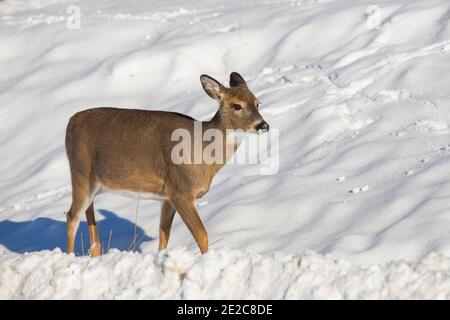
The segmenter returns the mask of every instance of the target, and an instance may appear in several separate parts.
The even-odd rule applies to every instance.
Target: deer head
[[[248,87],[246,82],[241,75],[233,71],[230,75],[230,87],[228,88],[219,83],[218,81],[207,75],[202,75],[200,79],[205,92],[212,98],[219,102],[220,107],[219,112],[222,121],[226,129],[230,129],[259,132],[265,132],[269,130],[269,126],[260,113],[258,109],[260,104],[258,100]]]

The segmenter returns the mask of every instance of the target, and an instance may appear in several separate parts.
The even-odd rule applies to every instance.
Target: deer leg
[[[169,201],[165,200],[163,203],[161,208],[160,225],[159,236],[160,234],[159,247],[159,251],[166,249],[169,240],[171,227],[173,222],[174,216],[176,211]]]
[[[95,213],[94,209],[93,202],[92,202],[86,211],[86,216],[88,225],[90,244],[90,256],[94,257],[96,256],[100,256],[101,250],[101,245],[99,239],[98,231],[95,219]]]
[[[67,220],[67,253],[74,253],[75,243],[75,238],[79,225],[82,213],[89,207],[90,201],[88,193],[79,188],[74,187],[73,192],[72,200],[72,204],[70,209],[66,216]]]
[[[195,204],[194,200],[181,198],[175,198],[170,200],[175,208],[179,213],[183,221],[186,225],[190,231],[199,247],[202,254],[206,253],[208,250],[208,236],[205,228],[200,218],[197,210]]]

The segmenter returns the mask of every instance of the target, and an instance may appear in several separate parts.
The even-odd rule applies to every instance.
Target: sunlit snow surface
[[[401,259],[416,263],[433,253],[450,255],[450,2],[446,0],[414,1],[407,0],[277,1],[112,1],[0,0],[0,248],[0,293],[1,297],[147,297],[242,297],[297,298],[448,297],[447,257],[433,255],[417,265],[391,261]],[[262,104],[260,110],[272,129],[280,129],[279,173],[271,176],[253,175],[255,167],[228,165],[216,176],[208,194],[198,204],[215,253],[204,257],[193,257],[198,247],[177,215],[169,244],[169,256],[156,256],[160,203],[153,201],[140,201],[138,213],[138,235],[143,238],[138,249],[143,255],[116,252],[99,259],[75,258],[56,252],[40,252],[25,256],[16,254],[65,247],[65,213],[70,206],[71,191],[69,169],[64,149],[64,130],[71,114],[92,106],[115,106],[178,111],[202,120],[210,118],[218,106],[202,90],[198,77],[205,72],[226,84],[231,71],[239,71]],[[112,230],[111,248],[127,251],[134,231],[136,200],[102,194],[95,202],[102,242],[107,243]],[[181,282],[178,272],[164,274],[163,269],[185,256],[181,266],[189,269]],[[74,9],[81,13],[80,29],[70,29]],[[118,276],[101,287],[90,282],[91,278]],[[58,281],[68,276],[73,285],[64,289]],[[80,228],[87,248],[88,234],[84,221]],[[143,283],[161,283],[160,290],[148,289]],[[214,293],[212,289],[217,280],[227,282]],[[410,282],[410,290],[401,291],[396,285]],[[267,271],[271,281],[257,283]],[[77,237],[77,254],[81,253],[80,232]],[[279,267],[286,268],[286,273],[271,272]],[[249,267],[258,264],[261,275]],[[244,250],[261,253],[257,258]],[[49,268],[32,268],[47,263]],[[268,283],[279,283],[279,290]],[[319,255],[304,252],[311,249]]]
[[[357,266],[345,261],[307,251],[300,256],[295,256],[278,253],[261,255],[253,252],[222,249],[210,251],[207,255],[201,256],[180,247],[161,254],[140,254],[128,252],[120,252],[116,250],[99,258],[69,256],[58,249],[22,255],[0,253],[0,298],[15,299],[450,299],[450,258],[433,254],[424,259],[418,264],[413,264],[403,261],[393,261],[385,264],[366,266]]]

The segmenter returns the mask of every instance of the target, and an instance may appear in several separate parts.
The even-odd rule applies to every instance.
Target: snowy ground
[[[122,297],[157,297],[133,284],[140,277],[157,274],[159,278],[142,280],[168,282],[167,296],[199,297],[210,289],[196,289],[196,285],[212,286],[205,278],[194,284],[202,268],[224,268],[228,274],[221,281],[237,281],[251,272],[245,269],[261,260],[293,270],[287,275],[272,274],[270,267],[261,267],[278,281],[280,276],[294,287],[276,292],[247,288],[248,297],[401,297],[403,293],[390,287],[391,280],[409,270],[413,297],[448,297],[447,258],[430,259],[415,266],[391,260],[402,259],[416,263],[433,252],[450,256],[450,2],[446,0],[396,0],[210,1],[116,1],[6,0],[0,2],[0,227],[0,270],[11,275],[11,284],[4,286],[5,276],[0,274],[0,296],[25,297],[120,297],[113,289],[131,286]],[[231,71],[240,71],[262,103],[261,112],[271,127],[280,129],[280,167],[277,175],[255,176],[251,167],[227,165],[215,178],[209,193],[198,204],[215,253],[192,264],[185,276],[188,281],[161,279],[166,262],[179,259],[155,257],[160,203],[152,201],[139,203],[138,234],[143,239],[138,249],[144,256],[117,252],[99,259],[73,258],[57,253],[35,253],[21,257],[26,252],[65,248],[65,213],[70,205],[70,176],[64,149],[64,129],[71,114],[91,106],[115,106],[173,110],[204,120],[212,116],[217,106],[202,90],[198,78],[203,72],[225,82]],[[106,243],[112,230],[112,248],[126,251],[133,235],[136,200],[104,194],[95,200],[102,242]],[[48,259],[49,268],[35,272],[65,273],[73,265],[74,285],[70,292],[58,291],[58,276],[47,290],[22,291],[33,285],[31,265],[42,265]],[[124,269],[134,274],[117,277],[118,284],[109,282],[101,293],[92,293],[78,281],[89,281],[88,270],[118,272],[107,261],[117,264],[123,259]],[[197,247],[180,219],[176,217],[169,248],[188,247],[183,268],[190,265]],[[321,277],[316,279],[313,272],[334,274],[328,291],[302,291],[303,281],[326,281]],[[313,269],[294,268],[300,258],[272,258],[273,251],[302,256],[303,261],[318,260]],[[219,256],[238,257],[246,267],[223,266]],[[372,279],[375,285],[346,290],[347,282]],[[225,248],[251,250],[264,255],[257,258],[242,252],[229,255]],[[73,13],[80,9],[81,29],[72,29]],[[348,261],[337,264],[330,258],[305,253],[305,249]],[[227,288],[217,296],[238,297],[241,291]],[[86,223],[80,229],[87,243]],[[447,289],[440,293],[440,280]],[[372,278],[371,263],[377,276]],[[79,234],[77,248],[81,252]]]
[[[450,299],[450,258],[433,254],[416,264],[398,261],[364,267],[307,251],[301,257],[278,253],[262,255],[256,253],[223,249],[213,250],[204,256],[196,255],[182,248],[176,248],[162,254],[142,254],[127,252],[114,251],[99,258],[79,257],[69,256],[58,249],[22,255],[12,254],[0,255],[0,284],[8,284],[0,286],[0,299],[164,299]]]

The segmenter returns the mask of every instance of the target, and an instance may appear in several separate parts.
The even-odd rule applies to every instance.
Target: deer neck
[[[232,130],[233,128],[231,124],[225,116],[221,113],[221,106],[219,108],[213,117],[209,120],[202,123],[203,131],[204,132],[209,129],[215,129],[220,130],[224,139],[223,144],[225,149],[223,153],[227,155],[227,162],[235,152],[239,145],[238,141],[234,140],[235,137],[233,136],[227,140],[227,130]]]
[[[224,134],[226,133],[226,129],[230,126],[228,122],[222,114],[221,112],[221,108],[219,108],[213,117],[208,121],[203,122],[203,124],[206,130],[209,129],[219,129]]]

